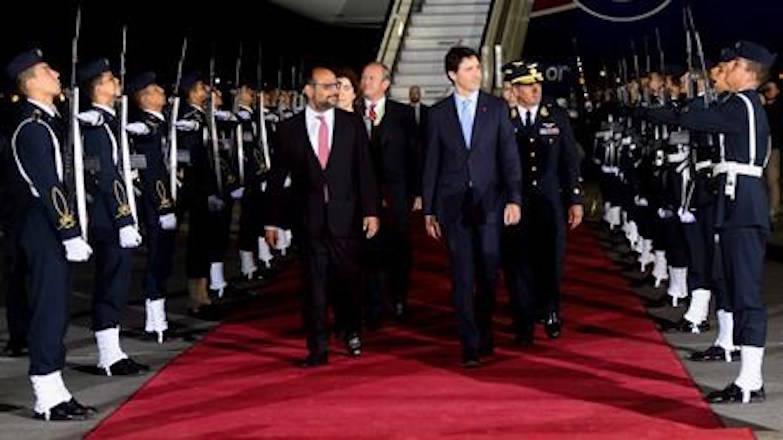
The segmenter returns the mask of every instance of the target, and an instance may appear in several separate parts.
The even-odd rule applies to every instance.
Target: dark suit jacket
[[[538,195],[545,197],[555,207],[560,207],[563,198],[569,206],[583,203],[583,197],[580,181],[580,166],[576,142],[566,111],[550,100],[544,99],[540,105],[532,127],[525,127],[517,108],[511,109],[511,117],[515,130],[524,179],[522,189],[523,196]]]
[[[380,190],[388,197],[390,206],[393,212],[406,215],[410,208],[410,198],[421,194],[420,184],[419,157],[417,143],[415,118],[411,107],[386,98],[384,117],[378,126],[371,129],[370,138],[370,151]],[[364,109],[359,108],[359,114],[364,114]]]
[[[507,105],[503,100],[481,92],[478,97],[472,135],[471,149],[466,147],[460,126],[454,97],[450,96],[436,103],[429,111],[426,154],[422,188],[424,215],[436,215],[441,223],[457,221],[464,212],[466,196],[469,195],[470,210],[487,222],[500,222],[503,205],[510,202],[521,204],[521,177],[520,161]]]
[[[272,167],[268,189],[270,196],[270,224],[279,225],[285,209],[293,209],[293,217],[308,239],[328,236],[339,238],[359,238],[362,233],[362,217],[379,215],[378,191],[369,152],[366,130],[361,120],[354,115],[335,108],[332,146],[326,169],[322,169],[308,136],[304,111],[281,123],[278,127],[277,161]],[[292,181],[293,203],[286,207],[281,204],[284,179],[290,174]],[[325,200],[325,187],[328,192],[328,204]]]

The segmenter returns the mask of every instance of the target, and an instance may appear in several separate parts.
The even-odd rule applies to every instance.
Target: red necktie
[[[370,106],[368,114],[369,119],[370,119],[373,124],[375,123],[377,117],[377,113],[375,111],[375,103],[371,103]]]
[[[324,170],[327,165],[329,157],[330,152],[329,145],[329,133],[327,124],[324,116],[322,115],[316,116],[320,122],[319,132],[318,133],[318,158],[321,165]]]

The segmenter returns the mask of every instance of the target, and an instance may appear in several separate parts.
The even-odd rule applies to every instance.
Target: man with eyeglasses
[[[268,189],[272,207],[266,229],[266,238],[273,247],[280,238],[277,226],[283,217],[283,208],[294,209],[295,232],[301,241],[308,285],[303,294],[302,313],[307,335],[308,356],[298,364],[304,369],[328,364],[328,333],[325,320],[328,294],[331,286],[336,309],[340,308],[341,321],[346,334],[345,345],[350,356],[356,357],[362,354],[360,334],[361,318],[359,255],[363,238],[370,239],[377,233],[379,226],[379,211],[376,181],[371,162],[366,130],[361,120],[350,113],[337,109],[338,85],[335,74],[327,68],[317,67],[311,71],[305,88],[308,104],[304,111],[281,123],[278,128],[277,161],[271,172]],[[282,205],[280,201],[285,181],[289,174],[296,204]]]

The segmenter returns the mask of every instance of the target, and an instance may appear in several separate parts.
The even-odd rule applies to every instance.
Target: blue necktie
[[[459,114],[459,118],[462,132],[465,143],[467,148],[470,149],[471,147],[472,132],[473,126],[473,121],[471,117],[470,110],[471,101],[466,99],[461,102]]]

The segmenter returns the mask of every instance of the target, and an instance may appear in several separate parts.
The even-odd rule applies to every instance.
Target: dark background
[[[700,33],[708,57],[716,58],[720,49],[729,45],[740,39],[752,40],[763,44],[775,52],[783,55],[783,0],[674,0],[661,13],[641,21],[630,23],[613,23],[598,19],[579,9],[531,19],[523,56],[559,62],[573,60],[574,54],[572,39],[577,38],[579,51],[585,65],[589,84],[595,84],[597,73],[605,63],[609,71],[617,71],[617,60],[624,55],[627,59],[629,76],[633,75],[630,42],[634,38],[640,61],[640,67],[644,69],[644,35],[648,36],[652,65],[657,66],[659,62],[655,41],[655,28],[659,27],[667,64],[685,65],[686,61],[682,11],[685,2],[691,5],[696,26]],[[773,70],[776,76],[781,67],[780,59]]]
[[[249,1],[226,0],[210,1],[145,0],[103,1],[88,0],[82,2],[82,29],[78,57],[84,61],[106,56],[118,69],[122,24],[128,24],[128,45],[127,64],[129,73],[152,69],[172,84],[183,36],[188,35],[189,41],[186,69],[197,69],[207,73],[212,43],[216,44],[217,75],[233,78],[239,42],[244,42],[243,71],[254,80],[259,40],[263,43],[264,82],[269,86],[277,86],[277,72],[282,62],[284,87],[291,87],[291,66],[309,66],[323,62],[333,66],[345,65],[356,68],[374,58],[383,33],[383,28],[346,28],[322,24],[295,14],[261,0]],[[71,39],[74,33],[76,2],[71,0],[43,2],[24,0],[20,2],[4,2],[2,8],[3,24],[0,28],[0,57],[3,67],[17,52],[39,46],[53,66],[60,71],[66,85],[70,75]],[[8,81],[3,75],[2,84],[8,87]]]

